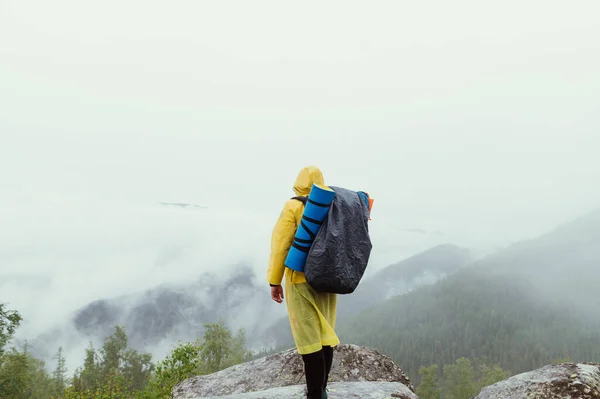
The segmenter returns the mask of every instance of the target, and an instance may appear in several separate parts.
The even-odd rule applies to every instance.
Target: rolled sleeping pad
[[[291,269],[299,272],[303,272],[305,263],[311,246],[321,225],[326,218],[330,207],[335,196],[335,191],[323,188],[313,184],[311,191],[308,197],[301,221],[298,227],[293,241],[284,264]]]

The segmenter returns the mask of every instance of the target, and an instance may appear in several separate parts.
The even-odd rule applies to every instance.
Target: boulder
[[[288,387],[293,392],[292,386],[302,387],[305,383],[303,361],[294,348],[285,351],[231,367],[209,375],[194,377],[181,382],[173,388],[173,399],[192,399],[212,397],[223,397],[230,395],[269,390],[275,388]],[[398,383],[394,386],[407,388],[395,390],[409,392],[414,394],[414,389],[409,379],[398,366],[394,364],[390,358],[374,350],[356,345],[338,345],[334,350],[334,358],[329,380],[332,390],[334,382],[381,382]]]
[[[595,399],[600,399],[600,363],[563,363],[561,364],[549,365],[539,369],[517,375],[483,389],[474,399]]]

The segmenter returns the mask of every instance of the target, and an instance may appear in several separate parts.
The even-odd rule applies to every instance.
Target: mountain
[[[250,339],[259,334],[262,328],[258,321],[265,313],[270,300],[265,286],[256,281],[256,277],[251,267],[234,267],[233,272],[225,278],[219,277],[212,273],[205,273],[198,280],[185,284],[160,286],[142,293],[93,302],[80,310],[74,315],[73,323],[76,330],[86,335],[97,334],[110,334],[115,324],[125,325],[135,347],[150,347],[165,339],[175,336],[183,340],[193,340],[203,335],[204,329],[203,324],[222,320],[233,330],[244,326]]]
[[[114,325],[125,326],[131,348],[141,351],[147,351],[160,358],[179,341],[193,341],[203,336],[205,323],[212,323],[222,320],[233,332],[242,327],[246,330],[246,335],[249,346],[255,348],[264,346],[264,330],[282,314],[273,313],[267,286],[258,279],[251,267],[241,265],[233,267],[228,275],[224,274],[204,273],[197,280],[182,284],[165,284],[145,291],[112,298],[101,299],[88,304],[74,313],[72,318],[56,329],[46,332],[31,342],[40,352],[44,347],[53,352],[61,344],[68,352],[71,347],[81,347],[89,341],[98,343],[114,332]],[[38,357],[45,358],[53,354],[50,353],[35,352]]]
[[[480,260],[477,265],[488,269],[499,275],[527,280],[546,301],[559,305],[567,303],[571,306],[573,311],[581,311],[588,316],[594,312],[600,321],[600,297],[597,293],[600,276],[600,210],[585,215],[538,238],[518,243],[504,250]]]
[[[113,333],[115,324],[124,326],[127,332],[130,346],[140,351],[148,351],[159,359],[178,341],[193,341],[204,334],[204,324],[223,320],[230,329],[245,328],[249,346],[256,350],[277,347],[291,347],[293,343],[284,305],[276,305],[270,300],[268,287],[250,266],[244,265],[233,265],[227,273],[204,273],[195,280],[187,283],[161,285],[151,289],[116,297],[99,299],[84,306],[75,312],[70,319],[30,341],[36,356],[49,360],[58,346],[62,345],[70,357],[80,357],[83,353],[83,348],[91,341],[96,345]],[[373,277],[362,282],[358,289],[353,295],[340,297],[339,320],[346,320],[360,310],[383,300],[391,295],[411,289],[421,284],[429,283],[454,272],[464,265],[469,257],[467,250],[445,244],[378,271]]]
[[[460,355],[488,357],[514,372],[530,369],[567,354],[588,360],[580,350],[596,350],[596,337],[590,329],[594,321],[600,320],[597,284],[600,278],[600,210],[563,226],[539,238],[517,244],[473,263],[469,250],[450,245],[442,245],[387,267],[364,279],[353,294],[339,296],[338,331],[342,341],[381,347],[403,366],[413,378],[417,377],[418,366],[433,363],[450,364]],[[111,333],[115,324],[125,326],[132,347],[161,357],[179,340],[194,340],[204,334],[203,324],[223,320],[232,331],[245,326],[250,347],[257,349],[272,345],[279,349],[294,346],[284,306],[275,304],[270,300],[263,278],[246,265],[233,265],[224,273],[206,273],[187,283],[162,285],[146,291],[95,301],[79,309],[68,322],[30,342],[38,350],[46,348],[48,352],[37,356],[49,359],[59,345],[72,349],[72,356],[81,356],[88,341],[99,342]],[[521,361],[511,350],[516,346],[525,356]]]
[[[567,355],[575,361],[596,361],[600,359],[600,332],[597,327],[598,308],[581,302],[584,297],[593,303],[597,290],[597,276],[600,263],[600,213],[592,213],[537,239],[518,244],[466,267],[436,283],[384,301],[364,311],[339,327],[338,332],[343,342],[369,346],[388,353],[412,378],[417,379],[419,366],[450,364],[462,356],[483,361],[489,364],[499,363],[502,367],[516,373],[535,369]]]
[[[421,286],[432,284],[444,277],[453,274],[472,261],[472,257],[468,249],[447,244],[440,245],[395,264],[388,266],[361,282],[355,291],[350,295],[339,296],[338,321],[342,323],[348,316],[356,314],[360,311],[382,301],[408,292]]]
[[[600,358],[600,332],[591,326],[585,324],[577,315],[554,308],[535,296],[532,285],[524,281],[516,281],[508,277],[500,278],[482,268],[462,271],[437,283],[391,299],[365,311],[338,329],[338,333],[343,342],[369,346],[388,353],[407,373],[412,379],[416,379],[419,367],[434,364],[450,364],[460,357],[479,359],[489,364],[499,363],[503,368],[516,372],[530,370],[548,363],[555,359],[568,356],[581,361]]]

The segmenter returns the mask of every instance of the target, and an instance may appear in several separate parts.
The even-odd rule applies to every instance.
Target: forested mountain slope
[[[416,378],[420,365],[449,364],[462,356],[490,364],[497,363],[514,373],[535,369],[567,355],[574,361],[600,361],[600,331],[596,327],[597,308],[590,305],[597,294],[597,275],[600,262],[600,213],[593,213],[538,239],[519,244],[466,268],[436,283],[393,298],[367,309],[347,323],[339,326],[339,334],[344,342],[370,346],[388,353],[412,378]]]

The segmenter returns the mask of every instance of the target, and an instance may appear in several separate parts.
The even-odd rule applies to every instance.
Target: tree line
[[[386,301],[360,314],[339,328],[338,333],[342,341],[374,348],[388,355],[418,386],[423,399],[460,399],[505,376],[535,369],[564,358],[580,361],[600,361],[600,331],[573,313],[549,305],[536,297],[527,282],[491,275],[487,271],[468,270],[456,274],[438,283]],[[69,374],[66,369],[61,347],[57,351],[52,372],[46,372],[44,362],[33,357],[27,347],[7,349],[7,345],[21,321],[20,315],[0,304],[0,398],[54,399],[123,398],[148,399],[169,397],[171,389],[176,383],[193,375],[207,374],[273,351],[254,354],[247,350],[244,331],[240,329],[235,336],[221,323],[207,324],[204,336],[195,342],[180,343],[161,362],[153,363],[150,355],[128,348],[126,331],[118,325],[100,348],[87,347],[83,365]]]
[[[205,335],[194,342],[181,342],[171,350],[163,360],[154,363],[150,353],[141,353],[129,347],[126,331],[122,326],[115,326],[113,334],[106,338],[100,348],[94,348],[92,344],[86,349],[83,364],[69,375],[61,346],[54,357],[55,365],[52,372],[47,372],[45,362],[33,356],[26,343],[22,348],[7,347],[22,321],[21,315],[16,310],[8,310],[5,304],[0,303],[0,399],[161,399],[171,397],[172,388],[178,383],[193,376],[209,374],[252,359],[256,354],[247,349],[245,332],[242,328],[234,334],[221,322],[205,324]]]
[[[204,337],[193,342],[181,342],[161,361],[154,364],[149,353],[140,353],[128,347],[128,340],[125,328],[116,325],[113,334],[106,338],[100,348],[94,348],[92,344],[86,349],[83,364],[69,376],[61,346],[54,357],[55,365],[53,372],[47,372],[43,361],[34,357],[28,350],[27,345],[20,349],[15,348],[5,349],[22,320],[18,312],[8,310],[0,302],[0,399],[159,399],[171,397],[172,388],[178,383],[193,376],[209,374],[263,355],[247,350],[244,330],[240,329],[235,336],[222,322],[205,325]],[[510,373],[497,365],[490,367],[482,364],[474,368],[469,359],[460,358],[455,363],[443,366],[443,373],[438,373],[438,365],[420,368],[421,383],[416,390],[421,399],[469,399],[483,387],[508,377]]]

